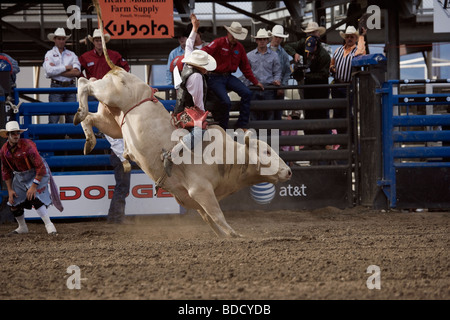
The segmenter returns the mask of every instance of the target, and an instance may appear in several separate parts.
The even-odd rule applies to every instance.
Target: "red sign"
[[[112,39],[146,39],[171,38],[174,33],[173,10],[173,0],[99,0],[103,19],[104,30],[110,35]]]

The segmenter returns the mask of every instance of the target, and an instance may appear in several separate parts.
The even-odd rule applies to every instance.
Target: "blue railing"
[[[450,83],[446,78],[438,80],[391,80],[383,84],[383,88],[376,92],[382,93],[382,141],[383,163],[383,178],[378,181],[389,201],[391,207],[396,207],[397,202],[396,189],[397,191],[396,172],[397,168],[424,167],[450,167],[450,162],[444,158],[450,158],[450,146],[427,146],[433,142],[450,142],[450,130],[445,128],[450,128],[450,114],[412,114],[411,107],[416,105],[419,111],[421,107],[439,105],[450,105],[450,94],[400,94],[394,93],[394,89],[400,90],[400,85],[408,85],[422,83]],[[424,126],[423,130],[416,128]]]

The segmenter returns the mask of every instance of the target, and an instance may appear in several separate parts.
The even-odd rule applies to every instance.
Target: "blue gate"
[[[406,90],[413,85],[432,83],[450,83],[450,79],[438,80],[391,80],[383,84],[383,88],[377,92],[382,94],[382,137],[383,169],[382,178],[378,182],[387,198],[391,208],[450,208],[450,93],[427,94],[399,93]],[[435,112],[436,106],[441,106],[439,113]]]

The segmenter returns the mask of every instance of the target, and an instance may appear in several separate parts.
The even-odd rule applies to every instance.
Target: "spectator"
[[[20,68],[17,61],[14,59],[9,55],[5,53],[0,53],[0,60],[3,60],[3,57],[5,57],[10,65],[11,67],[11,79],[10,83],[11,85],[11,89],[15,88],[16,86],[16,74],[20,72]]]
[[[21,139],[19,135],[28,129],[20,129],[19,125],[17,121],[10,121],[6,123],[5,129],[0,129],[0,136],[8,140],[2,147],[0,151],[1,166],[2,178],[5,182],[8,192],[8,204],[19,226],[9,234],[19,234],[28,233],[28,228],[24,216],[24,209],[30,209],[34,208],[43,221],[48,234],[56,234],[56,229],[49,217],[47,209],[52,202],[48,186],[50,175],[44,160],[41,158],[34,142],[28,139]]]
[[[270,32],[264,29],[259,29],[256,36],[251,36],[256,40],[257,48],[249,52],[247,56],[253,72],[258,81],[265,86],[271,85],[280,86],[281,82],[281,69],[278,55],[273,51],[268,48],[270,37]],[[257,91],[253,91],[252,96],[252,100],[275,100],[277,93],[275,90],[259,90]],[[250,117],[253,120],[274,120],[274,111],[252,111]],[[246,84],[250,84],[248,80],[245,80]]]
[[[113,196],[110,203],[107,219],[108,223],[123,223],[125,218],[125,213],[126,197],[129,192],[131,175],[131,167],[129,162],[123,157],[124,147],[123,139],[115,139],[104,134],[111,146],[110,161],[114,169],[115,185]],[[86,78],[90,78],[101,79],[111,70],[104,55],[101,37],[101,30],[95,29],[92,36],[88,35],[88,39],[94,44],[94,49],[86,52],[80,56],[80,61],[82,69],[85,73]],[[127,62],[118,51],[107,49],[108,56],[115,65],[120,67],[129,72],[130,68]],[[110,41],[110,34],[104,34],[106,43]],[[104,107],[99,104],[99,109]]]
[[[3,89],[6,100],[5,105],[6,117],[6,121],[15,120],[18,107],[14,103],[13,93],[13,89],[16,88],[16,75],[20,72],[20,68],[17,61],[7,54],[5,53],[0,53],[0,71],[4,71],[9,70],[10,75],[11,76],[5,79],[0,79],[0,84]]]
[[[340,36],[344,39],[345,43],[344,45],[336,49],[331,60],[330,71],[334,78],[333,83],[340,84],[351,83],[352,77],[352,59],[357,56],[366,54],[364,37],[366,33],[366,29],[362,28],[363,34],[360,35],[358,31],[352,26],[347,26],[345,33],[340,30]],[[347,94],[347,88],[337,87],[339,88],[332,88],[331,92],[333,98],[346,98]],[[333,109],[333,118],[346,118],[346,109]],[[352,106],[352,94],[349,98],[350,102]]]
[[[193,50],[197,49],[199,50],[201,49],[208,44],[202,38],[203,32],[204,34],[205,29],[201,27],[198,27],[194,41],[193,46]],[[193,28],[193,26],[192,22],[190,23],[189,23],[186,29],[185,34],[188,38],[190,36]]]
[[[110,71],[110,68],[106,61],[103,51],[101,36],[101,32],[99,29],[95,29],[92,36],[88,35],[88,39],[93,43],[94,49],[86,52],[81,55],[79,59],[82,69],[85,73],[85,77],[88,79],[92,78],[101,79],[104,75]],[[121,55],[119,52],[113,50],[107,49],[108,55],[113,63],[117,66],[122,67],[125,71],[129,72],[130,68],[127,62]],[[105,33],[105,41],[106,43],[110,41],[110,35]]]
[[[168,57],[166,71],[166,81],[167,85],[173,85],[173,80],[172,73],[170,69],[171,64],[172,62],[176,57],[184,55],[187,37],[186,32],[184,32],[184,33],[177,36],[178,42],[179,42],[179,46],[173,49],[170,53]]]
[[[174,116],[180,126],[187,129],[191,129],[190,133],[184,136],[177,145],[176,145],[169,151],[164,151],[161,157],[164,162],[164,166],[166,174],[171,177],[172,159],[178,156],[184,146],[188,150],[192,150],[197,142],[202,140],[203,130],[207,114],[205,111],[205,103],[207,87],[205,74],[209,71],[213,71],[216,67],[216,63],[215,59],[204,51],[200,50],[193,50],[200,23],[195,14],[191,14],[192,28],[191,32],[186,42],[185,57],[182,61],[184,64],[181,74],[181,83],[177,91],[177,96],[176,105],[174,111]],[[189,119],[190,123],[183,122],[182,118]],[[189,117],[182,117],[185,113]]]
[[[131,171],[131,164],[123,157],[124,147],[124,143],[123,139],[114,139],[105,134],[105,136],[111,145],[110,162],[114,169],[115,185],[113,196],[110,203],[107,219],[108,223],[114,223],[119,224],[124,223],[126,199],[130,189]]]
[[[258,86],[263,90],[264,86],[257,80],[252,71],[244,47],[238,40],[244,40],[247,36],[248,30],[242,27],[239,22],[232,22],[231,27],[225,26],[227,32],[227,36],[216,39],[202,49],[212,56],[218,63],[215,71],[209,74],[209,78],[207,82],[209,90],[213,92],[219,101],[212,112],[214,118],[223,129],[228,129],[229,113],[231,109],[231,102],[227,91],[234,91],[241,97],[240,113],[235,128],[247,129],[249,120],[251,98],[252,94],[245,84],[232,74],[237,71],[238,67],[247,79],[253,84]]]
[[[298,63],[303,57],[304,83],[305,85],[328,84],[330,61],[330,55],[322,46],[319,37],[325,33],[325,27],[319,27],[316,22],[309,22],[305,31],[307,37],[295,42],[286,44],[284,48],[294,59],[294,63]],[[329,99],[329,88],[309,88],[304,91],[304,99]],[[304,110],[304,119],[329,119],[329,110],[325,109],[320,109],[314,110]],[[321,130],[304,130],[306,134],[329,134],[328,130],[323,129]],[[301,78],[295,79],[300,82]]]
[[[51,78],[51,88],[68,87],[76,87],[76,78],[80,75],[81,71],[80,63],[76,54],[65,47],[66,41],[72,35],[66,35],[64,28],[57,28],[55,32],[48,34],[48,39],[55,42],[55,46],[46,53],[43,65],[47,78]],[[49,102],[77,102],[76,93],[53,93],[49,95]],[[59,122],[60,115],[49,115],[49,123],[53,124]],[[73,123],[74,115],[65,114],[65,123]]]
[[[281,86],[287,86],[289,81],[291,72],[290,63],[291,58],[289,55],[281,45],[281,43],[289,36],[284,34],[284,30],[283,26],[279,25],[275,25],[272,29],[271,33],[272,37],[270,42],[268,46],[271,50],[277,53],[279,58],[281,70]],[[284,89],[277,90],[276,99],[284,100],[285,96],[285,92]],[[275,111],[275,120],[282,120],[282,111]]]
[[[284,30],[283,26],[279,25],[275,25],[272,29],[272,36],[270,44],[268,46],[271,50],[277,53],[279,58],[281,70],[281,85],[285,86],[289,85],[289,81],[291,73],[290,61],[294,58],[289,56],[289,55],[281,45],[281,43],[290,35],[284,34]],[[288,120],[299,119],[299,111],[295,110],[294,112],[290,111],[286,111],[286,115]],[[282,89],[277,90],[276,99],[283,100],[285,99],[285,91],[286,90]],[[281,136],[290,135],[297,135],[299,131],[295,130],[290,130],[288,131],[281,131]],[[282,118],[283,111],[275,111],[274,116],[274,120],[281,120]],[[284,151],[295,151],[295,146],[283,146],[280,148]]]
[[[182,69],[182,65],[181,60],[185,57],[185,52],[178,55],[173,56],[169,55],[168,63],[167,82],[168,85],[174,85],[173,80],[173,71],[175,66],[178,66],[180,73]],[[202,48],[208,44],[202,39],[202,34],[205,30],[203,28],[199,27],[196,33],[193,44],[193,50]],[[183,47],[185,51],[186,44],[187,39],[191,33],[193,27],[192,23],[190,23],[183,34],[184,40],[184,45]]]

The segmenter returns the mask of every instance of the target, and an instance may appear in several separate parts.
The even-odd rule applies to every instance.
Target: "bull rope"
[[[123,125],[125,121],[125,117],[127,114],[129,112],[143,103],[149,101],[153,101],[152,98],[147,98],[143,100],[138,103],[125,112],[122,118],[121,124],[120,127],[122,128]]]

